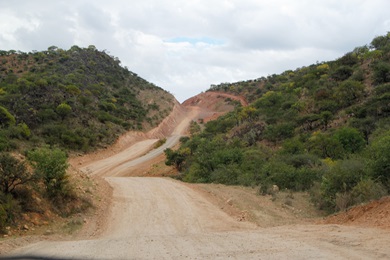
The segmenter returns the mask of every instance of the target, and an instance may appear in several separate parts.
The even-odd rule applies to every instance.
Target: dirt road
[[[203,194],[180,182],[165,178],[117,177],[126,175],[129,169],[155,156],[154,151],[146,156],[141,156],[148,151],[155,140],[142,141],[116,155],[86,166],[84,170],[91,174],[97,174],[105,177],[113,189],[112,208],[107,210],[108,223],[101,235],[84,240],[49,242],[45,241],[29,245],[12,252],[12,256],[40,256],[56,258],[87,259],[257,259],[390,259],[390,230],[384,230],[332,225],[297,225],[268,228],[260,228],[248,222],[240,222],[232,218],[208,200]],[[190,116],[178,126],[162,149],[175,143],[189,121]]]
[[[161,178],[140,178],[110,177],[106,179],[114,188],[113,207],[110,213],[110,221],[108,227],[101,237],[90,240],[54,242],[41,242],[18,250],[13,254],[83,259],[224,259],[229,258],[240,259],[390,259],[390,249],[388,245],[390,237],[388,231],[331,225],[289,226],[260,229],[249,223],[239,222],[231,218],[192,189],[174,180]]]

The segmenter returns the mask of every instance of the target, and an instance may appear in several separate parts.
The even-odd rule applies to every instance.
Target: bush
[[[59,116],[63,119],[69,115],[70,115],[72,111],[72,107],[65,103],[61,103],[61,104],[57,106],[56,111]]]
[[[388,191],[390,191],[390,130],[387,133],[373,141],[368,150],[368,155],[371,160],[370,165],[371,175],[373,179],[378,181],[382,183],[387,187]]]
[[[192,163],[189,168],[186,172],[183,178],[183,180],[187,182],[202,183],[206,183],[210,182],[210,173],[199,164],[195,162],[196,163]]]
[[[386,195],[387,193],[386,189],[382,184],[374,182],[372,179],[363,179],[353,188],[351,192],[354,204],[358,204],[378,199]]]
[[[283,140],[292,137],[294,133],[294,125],[290,123],[283,123],[279,124],[272,124],[267,126],[264,133],[264,138],[270,141],[275,142]]]
[[[154,144],[154,148],[156,149],[160,147],[166,143],[167,139],[165,138],[161,139],[160,139]]]
[[[354,159],[350,159],[337,162],[332,166],[328,170],[324,175],[321,184],[321,200],[320,204],[328,210],[333,211],[342,208],[340,205],[351,205],[351,201],[345,202],[344,200],[350,195],[348,195],[355,186],[363,179],[367,177],[367,173],[365,168],[366,162],[361,158]]]
[[[68,166],[66,153],[59,149],[51,149],[44,147],[28,152],[28,158],[32,163],[36,174],[42,178],[46,187],[47,195],[51,198],[65,197],[70,194],[68,183],[68,177],[66,173]]]
[[[296,176],[296,171],[294,167],[283,162],[278,160],[272,160],[264,165],[262,171],[262,175],[265,176],[269,176],[266,178],[266,182],[273,184],[275,184],[282,189],[285,188],[289,189],[293,189],[295,188]]]
[[[4,194],[0,191],[0,232],[4,232],[5,227],[9,224],[14,220],[16,216],[20,214],[20,208],[17,202],[12,197],[10,194]]]
[[[343,157],[343,148],[340,142],[335,138],[326,134],[324,134],[320,132],[316,132],[312,134],[312,135],[309,139],[306,145],[307,145],[308,152],[309,152],[318,156],[321,158],[324,158],[339,159]]]
[[[229,165],[221,165],[219,168],[212,172],[210,178],[211,182],[219,183],[229,185],[234,185],[238,184],[238,183],[237,179],[241,172],[238,165],[236,164],[231,164]]]
[[[365,140],[363,136],[357,129],[348,127],[344,127],[344,128],[339,129],[335,132],[334,136],[342,146],[344,150],[347,154],[359,152],[360,151],[364,148],[365,144]]]
[[[384,83],[390,82],[390,64],[386,62],[380,62],[374,66],[374,72],[373,77],[374,83],[378,85]]]

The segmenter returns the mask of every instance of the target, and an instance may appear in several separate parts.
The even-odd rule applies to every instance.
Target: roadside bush
[[[188,182],[201,183],[205,183],[210,182],[210,173],[206,170],[198,163],[195,162],[191,164],[189,168],[186,172],[183,178],[184,181]]]
[[[267,176],[266,181],[266,182],[277,185],[280,188],[294,189],[297,175],[296,177],[296,171],[294,167],[283,162],[278,160],[273,160],[269,162],[268,162],[263,166],[262,173],[263,176]]]
[[[167,139],[165,138],[161,139],[160,139],[154,144],[154,148],[156,149],[160,147],[166,143]]]
[[[181,171],[186,158],[186,154],[181,152],[178,150],[175,151],[169,148],[168,148],[164,150],[164,151],[166,158],[165,164],[169,166],[173,166],[179,171]]]
[[[5,194],[1,192],[0,193],[0,232],[4,232],[6,226],[13,222],[14,221],[16,216],[20,215],[20,207],[17,202],[10,194]]]
[[[66,153],[61,150],[57,148],[51,149],[44,147],[28,152],[28,158],[32,163],[36,174],[42,178],[46,187],[46,191],[48,196],[52,199],[65,198],[71,194],[71,190],[69,186],[68,179],[66,172],[68,166]]]
[[[327,170],[322,179],[321,186],[321,202],[319,202],[324,208],[330,211],[334,211],[338,208],[343,208],[339,205],[351,205],[352,201],[347,202],[342,200],[348,198],[349,195],[342,196],[342,194],[350,193],[355,186],[363,179],[367,177],[367,173],[365,167],[366,163],[364,159],[360,158],[350,159],[337,162]]]
[[[229,185],[237,185],[238,183],[237,179],[241,172],[238,165],[236,164],[230,164],[228,165],[223,165],[219,166],[216,170],[212,172],[210,176],[211,182],[224,184]]]
[[[354,187],[353,188],[351,192],[354,204],[358,204],[366,202],[373,200],[379,199],[387,194],[386,188],[381,184],[373,181],[372,179],[363,179]]]
[[[247,186],[255,186],[264,181],[267,177],[262,174],[262,168],[271,155],[270,149],[269,151],[267,147],[259,146],[261,147],[254,148],[247,150],[243,153],[243,160],[241,166],[241,171],[237,179],[239,184]]]
[[[298,169],[296,169],[296,178],[294,186],[294,190],[301,191],[309,190],[314,184],[315,182],[320,180],[323,173],[323,170],[319,168],[314,168],[302,167]]]

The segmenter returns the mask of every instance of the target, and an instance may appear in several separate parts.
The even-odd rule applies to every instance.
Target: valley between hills
[[[93,214],[86,216],[83,227],[71,235],[56,236],[44,235],[29,238],[1,241],[2,256],[8,259],[35,259],[40,256],[49,259],[223,259],[229,258],[240,259],[296,259],[390,259],[390,221],[381,219],[381,214],[389,213],[390,201],[387,200],[349,215],[337,217],[325,218],[309,203],[308,195],[304,193],[292,193],[280,191],[273,196],[259,196],[256,189],[250,187],[230,186],[215,184],[194,184],[184,183],[165,177],[176,174],[172,169],[164,164],[163,149],[177,145],[180,136],[187,134],[189,124],[194,120],[215,118],[232,108],[222,107],[227,97],[220,93],[206,92],[182,104],[176,103],[169,117],[162,121],[159,126],[145,133],[131,131],[121,136],[114,145],[94,153],[71,158],[71,167],[97,182],[95,190],[98,195],[97,207]],[[157,149],[152,145],[162,138],[166,138],[166,142]]]

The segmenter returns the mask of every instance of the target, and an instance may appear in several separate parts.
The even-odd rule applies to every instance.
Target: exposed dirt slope
[[[190,107],[197,107],[201,109],[202,113],[200,118],[205,122],[213,120],[226,113],[233,110],[235,106],[231,101],[238,101],[243,106],[247,106],[248,104],[244,97],[239,96],[235,96],[230,94],[219,92],[213,92],[212,91],[208,92],[202,93],[191,98],[183,102],[183,106]]]
[[[100,150],[90,154],[77,157],[70,158],[70,164],[75,167],[80,168],[99,160],[106,158],[125,151],[133,145],[139,142],[152,139],[158,139],[163,138],[172,134],[176,127],[178,123],[183,121],[187,117],[188,113],[188,109],[180,104],[175,100],[175,103],[172,112],[155,128],[146,133],[141,132],[137,131],[130,131],[118,138],[114,145],[106,149]]]
[[[385,197],[379,200],[371,202],[367,204],[354,207],[350,209],[345,212],[334,215],[329,217],[324,220],[324,223],[329,224],[355,225],[370,227],[376,227],[390,229],[390,197]]]

